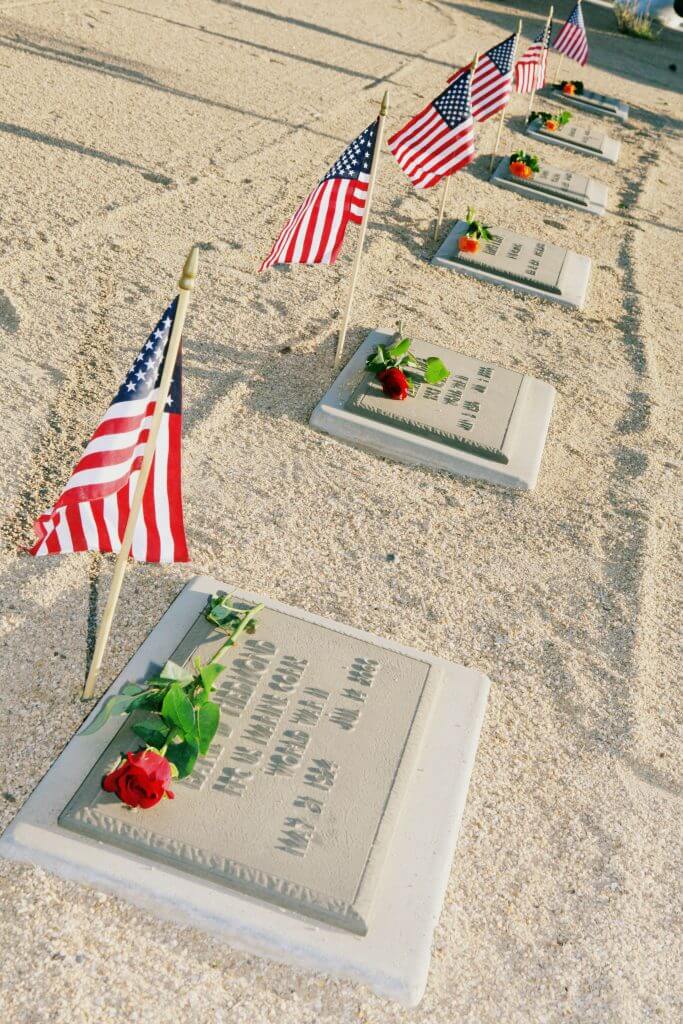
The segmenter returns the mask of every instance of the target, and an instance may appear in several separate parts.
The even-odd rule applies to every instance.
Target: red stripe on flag
[[[168,432],[167,486],[169,506],[170,524],[174,542],[174,562],[186,562],[190,560],[184,526],[182,492],[181,448],[182,442],[182,419],[179,415],[169,415]]]
[[[87,550],[87,542],[82,525],[80,512],[77,506],[70,506],[65,510],[66,520],[71,536],[73,549],[78,552]]]
[[[155,480],[155,470],[156,454],[152,460],[150,472],[143,496],[141,513],[146,527],[146,561],[159,561],[161,549],[159,532],[157,526],[155,514],[155,496],[154,492]]]

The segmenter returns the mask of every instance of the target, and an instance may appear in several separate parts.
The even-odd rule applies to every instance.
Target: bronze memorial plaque
[[[260,614],[257,632],[223,655],[227,668],[218,681],[214,699],[221,705],[221,725],[211,748],[188,779],[172,784],[175,797],[140,813],[131,810],[101,788],[101,780],[121,753],[141,746],[128,723],[119,730],[59,816],[60,826],[212,882],[355,933],[364,935],[383,860],[441,679],[441,670],[426,660],[396,652],[305,617],[267,608]],[[207,660],[225,638],[200,614],[171,658],[185,665],[198,655]]]
[[[439,356],[451,372],[448,379],[436,385],[429,385],[418,379],[414,394],[403,401],[393,400],[384,395],[381,384],[373,375],[366,373],[345,404],[347,410],[465,451],[502,463],[508,463],[512,434],[513,413],[518,405],[523,375],[487,362],[464,356],[424,342],[414,342],[412,350],[422,366],[429,356]]]

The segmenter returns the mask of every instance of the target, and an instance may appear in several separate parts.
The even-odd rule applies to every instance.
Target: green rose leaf
[[[217,730],[220,718],[220,711],[219,706],[209,701],[197,710],[197,733],[199,741],[199,750],[202,756],[206,755]]]
[[[121,694],[130,695],[136,695],[142,692],[145,688],[143,685],[135,683],[127,683],[121,688],[120,692]]]
[[[195,765],[199,751],[196,743],[185,740],[180,743],[176,743],[169,745],[165,755],[167,760],[178,769],[178,777],[182,779],[190,775]]]
[[[204,690],[207,696],[213,688],[216,679],[221,672],[224,671],[225,665],[213,662],[199,668],[199,673]]]
[[[117,715],[125,713],[128,709],[131,702],[130,695],[117,694],[109,698],[91,724],[85,729],[81,731],[81,735],[90,735],[96,732],[103,727],[112,715]]]
[[[182,686],[177,682],[172,684],[164,698],[161,710],[163,717],[169,722],[179,728],[185,737],[194,737],[195,733],[194,712],[192,704]]]
[[[159,750],[164,746],[168,738],[168,728],[166,728],[157,720],[153,719],[147,722],[139,722],[133,725],[133,731],[149,746]]]
[[[166,663],[160,673],[161,678],[165,680],[175,680],[183,682],[190,682],[194,676],[186,669],[169,660]]]
[[[162,705],[164,694],[164,690],[145,690],[138,696],[131,699],[128,708],[129,712],[140,709],[155,711],[160,711]]]
[[[445,380],[449,377],[450,372],[446,367],[442,360],[437,357],[429,357],[426,362],[425,374],[424,378],[426,383],[431,384],[435,384]]]
[[[388,348],[387,353],[388,356],[393,359],[399,359],[409,351],[411,344],[411,339],[405,338]]]

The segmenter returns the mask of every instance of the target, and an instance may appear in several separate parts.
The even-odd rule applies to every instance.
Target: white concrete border
[[[389,344],[391,332],[373,331],[364,341],[313,411],[310,423],[316,429],[393,460],[413,465],[423,465],[455,474],[485,480],[492,483],[524,490],[532,490],[536,483],[554,402],[555,388],[532,377],[525,377],[511,427],[514,432],[514,450],[507,464],[496,462],[391,425],[372,420],[344,407],[364,368],[367,357],[377,344]]]
[[[457,253],[458,238],[467,230],[467,222],[457,221],[441,245],[431,262],[436,265],[444,267],[508,289],[567,306],[580,309],[584,309],[592,263],[589,258],[568,250],[558,283],[559,295],[533,286],[524,282],[505,279],[494,272],[451,258]],[[493,225],[491,229],[494,233],[497,227]]]
[[[235,947],[302,968],[329,973],[369,985],[377,993],[410,1007],[418,1003],[424,991],[429,967],[432,935],[439,917],[453,857],[490,684],[483,674],[256,595],[235,591],[237,597],[253,602],[263,600],[268,606],[438,666],[444,676],[414,774],[406,792],[393,839],[382,871],[368,934],[361,937],[299,917],[176,870],[59,828],[56,818],[120,725],[117,718],[93,736],[74,736],[0,839],[0,856],[38,865],[66,878],[107,890],[161,917],[212,931]],[[90,722],[104,699],[128,681],[142,679],[166,660],[216,589],[231,589],[210,577],[196,577],[189,582],[89,716]]]

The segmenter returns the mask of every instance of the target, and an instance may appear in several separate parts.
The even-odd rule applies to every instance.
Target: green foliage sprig
[[[403,338],[386,347],[379,344],[366,361],[366,369],[377,376],[384,371],[397,368],[403,372],[407,381],[410,394],[414,393],[416,382],[409,371],[410,368],[418,369],[420,365],[419,361],[410,350],[413,341],[408,338]],[[439,383],[450,376],[450,372],[446,367],[442,360],[437,357],[428,357],[424,363],[423,379],[425,383],[431,385]]]
[[[525,151],[520,149],[513,153],[510,158],[510,162],[519,162],[524,164],[530,168],[535,174],[540,169],[538,160],[536,156],[529,154]]]
[[[557,113],[553,113],[545,111],[532,111],[528,119],[528,124],[539,118],[545,123],[547,121],[554,121],[560,126],[562,126],[569,122],[572,116],[571,112],[567,111],[562,111]]]
[[[466,213],[467,230],[465,235],[478,240],[491,241],[491,235],[489,226],[484,224],[475,218],[475,212],[473,208],[468,206]]]
[[[218,661],[224,651],[234,646],[242,635],[253,633],[257,625],[256,616],[264,608],[262,604],[242,610],[235,608],[230,595],[213,595],[205,612],[206,619],[226,636],[226,640],[206,664],[195,658],[192,671],[169,660],[158,673],[142,683],[126,683],[119,693],[109,698],[83,735],[91,734],[102,728],[111,717],[141,711],[149,712],[147,716],[133,724],[132,729],[147,746],[166,758],[174,768],[179,778],[187,777],[192,771],[198,757],[206,755],[220,723],[220,708],[211,698],[217,678],[226,667]]]

